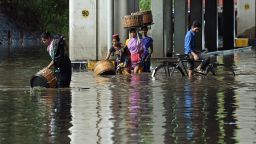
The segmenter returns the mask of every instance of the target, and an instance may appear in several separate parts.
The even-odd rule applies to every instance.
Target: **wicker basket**
[[[94,73],[97,75],[114,75],[115,73],[115,68],[111,61],[106,60],[102,60],[100,61],[99,61],[95,64],[94,69]]]
[[[123,27],[127,27],[125,28],[132,27],[139,27],[143,25],[143,16],[141,14],[137,14],[135,15],[128,15],[123,17],[122,19],[123,23]]]
[[[34,75],[32,77],[30,81],[31,87],[39,87],[37,86],[41,87],[52,88],[56,88],[57,84],[57,81],[53,71],[51,69],[45,68],[41,70]]]
[[[153,23],[153,19],[152,12],[150,11],[142,11],[134,13],[130,14],[132,15],[142,15],[142,25],[151,25]]]
[[[153,23],[153,21],[152,12],[150,11],[144,11],[142,12],[143,18],[143,25],[148,25]]]

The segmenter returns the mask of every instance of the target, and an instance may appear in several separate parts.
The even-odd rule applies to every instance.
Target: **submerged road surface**
[[[122,76],[106,76],[104,77],[96,76],[91,72],[74,72],[72,76],[71,88],[67,89],[30,89],[29,81],[32,75],[48,64],[49,58],[45,49],[36,47],[32,48],[19,48],[13,52],[1,55],[0,70],[0,143],[12,144],[16,143],[23,144],[56,143],[89,144],[96,143],[100,144],[123,143],[141,143],[149,144],[154,143],[158,144],[163,143],[169,144],[206,143],[210,144],[223,143],[239,143],[243,144],[256,143],[256,54],[254,50],[233,53],[217,56],[219,62],[233,64],[236,74],[235,78],[232,74],[221,73],[216,76],[196,76],[192,79],[188,79],[187,77],[175,76],[169,78],[164,76],[152,80],[150,72],[140,75]],[[2,49],[1,52],[9,52]]]

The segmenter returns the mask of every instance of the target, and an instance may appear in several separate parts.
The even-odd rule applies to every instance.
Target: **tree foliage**
[[[139,0],[139,4],[140,10],[145,11],[146,10],[150,10],[151,8],[151,0]]]
[[[47,30],[56,33],[61,33],[65,35],[69,34],[68,33],[68,29],[69,4],[69,0],[1,0],[0,7],[4,13],[5,13],[18,22],[22,27],[32,31],[43,31]]]

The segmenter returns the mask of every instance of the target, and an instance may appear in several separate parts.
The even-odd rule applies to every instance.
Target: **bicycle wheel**
[[[181,67],[171,63],[166,63],[168,64],[164,63],[166,64],[161,64],[159,65],[154,69],[152,73],[152,77],[156,77],[161,75],[162,76],[167,76],[169,77],[173,75],[173,73],[178,72],[183,76],[185,76],[185,74],[182,68]]]
[[[174,72],[178,72],[183,76],[185,76],[185,72],[183,70],[179,65],[171,63],[169,67],[169,68],[173,69],[172,70],[170,74],[171,77]]]
[[[163,75],[163,74],[167,76],[168,74],[168,70],[165,64],[161,64],[157,66],[153,71],[151,76],[154,77],[156,77],[158,75]]]

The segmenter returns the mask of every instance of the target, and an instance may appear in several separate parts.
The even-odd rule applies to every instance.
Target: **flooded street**
[[[234,65],[236,76],[220,72],[217,76],[210,75],[204,76],[197,75],[192,79],[178,75],[171,77],[160,76],[155,79],[151,79],[151,74],[146,74],[127,76],[106,76],[104,77],[96,76],[91,72],[72,72],[71,89],[30,89],[30,80],[31,76],[47,65],[50,59],[44,48],[35,47],[33,48],[17,48],[9,53],[7,48],[1,47],[0,68],[0,144],[34,144],[57,143],[64,144],[68,143],[77,144],[93,144],[130,143],[134,144],[141,143],[149,144],[153,143],[158,144],[162,143],[171,144],[205,143],[209,144],[224,143],[233,143],[249,144],[256,143],[256,54],[255,50],[249,50],[215,57],[221,63],[225,63]]]

